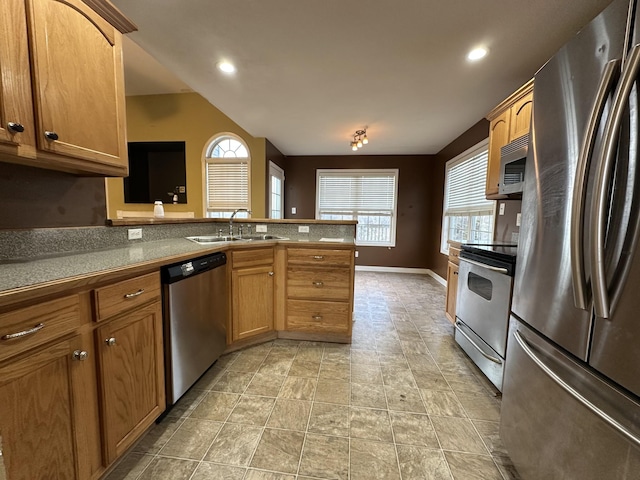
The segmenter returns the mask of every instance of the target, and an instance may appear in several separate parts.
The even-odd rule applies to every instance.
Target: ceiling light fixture
[[[479,60],[483,58],[487,55],[488,51],[487,49],[482,47],[479,47],[472,50],[468,53],[467,58],[470,61],[475,61]]]
[[[353,151],[356,151],[364,145],[369,144],[368,138],[366,134],[366,127],[362,130],[357,130],[353,136],[353,140],[350,144]]]
[[[236,72],[236,69],[234,65],[230,63],[225,61],[226,62],[220,62],[217,64],[217,68],[221,71],[225,73],[231,74]]]

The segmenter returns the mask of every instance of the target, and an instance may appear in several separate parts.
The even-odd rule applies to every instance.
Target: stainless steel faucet
[[[245,208],[235,209],[231,216],[229,220],[229,236],[233,236],[233,220],[235,216],[238,212],[246,212],[251,215],[251,210],[249,210]]]

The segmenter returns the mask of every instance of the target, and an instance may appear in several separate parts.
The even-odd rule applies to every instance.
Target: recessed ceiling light
[[[226,62],[220,62],[217,64],[217,68],[221,71],[225,73],[235,73],[236,69],[234,65],[230,63],[225,61]]]
[[[475,61],[479,60],[483,58],[487,55],[488,51],[486,48],[480,47],[472,50],[468,53],[467,58],[470,61]]]

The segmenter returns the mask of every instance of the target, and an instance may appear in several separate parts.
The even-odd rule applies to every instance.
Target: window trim
[[[346,177],[351,176],[377,174],[393,174],[395,181],[395,186],[393,211],[391,213],[391,230],[390,241],[387,243],[374,243],[362,242],[357,240],[357,231],[358,225],[356,225],[356,234],[355,243],[357,246],[386,247],[395,247],[396,245],[398,199],[399,193],[399,168],[390,168],[388,169],[316,169],[315,219],[320,219],[320,211],[319,207],[320,193],[320,177],[324,174],[330,173],[333,174],[339,173]]]
[[[448,175],[451,168],[472,158],[485,151],[488,153],[489,147],[489,137],[479,142],[453,158],[447,161],[445,165],[444,188],[442,212],[441,225],[440,252],[445,255],[449,254],[448,236],[445,242],[445,235],[448,235],[448,228],[445,229],[447,204],[446,201],[448,193],[447,184]],[[495,234],[496,208],[497,202],[493,200],[492,213],[493,219],[492,234]]]
[[[235,133],[226,131],[228,132],[220,132],[212,136],[205,144],[202,155],[202,192],[203,218],[216,218],[214,217],[209,217],[208,198],[207,163],[240,163],[246,161],[247,165],[247,209],[252,210],[252,153],[249,145],[242,137]],[[217,142],[229,137],[241,143],[247,151],[247,157],[210,157]],[[227,212],[227,210],[216,210],[216,212]],[[234,210],[229,210],[230,214]]]
[[[268,178],[268,217],[272,219],[272,202],[273,198],[271,177],[275,177],[281,180],[281,206],[282,220],[285,216],[284,201],[284,196],[285,174],[284,170],[272,161],[269,161]]]

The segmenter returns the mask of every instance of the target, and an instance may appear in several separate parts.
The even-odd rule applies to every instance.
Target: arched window
[[[246,145],[238,136],[231,134],[225,134],[214,138],[207,148],[205,156],[205,182],[206,216],[216,218],[229,218],[234,210],[244,208],[250,210],[250,155]],[[237,213],[237,217],[249,217],[245,212]]]

